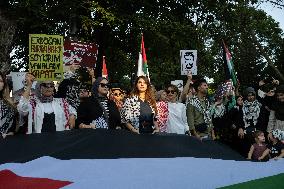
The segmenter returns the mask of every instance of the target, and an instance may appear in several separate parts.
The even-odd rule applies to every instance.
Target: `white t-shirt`
[[[185,132],[189,130],[188,124],[187,123],[186,108],[185,104],[181,103],[178,102],[174,103],[169,102],[168,105],[169,114],[168,118],[167,127],[167,132],[170,133],[185,134]]]
[[[52,105],[52,103],[43,103],[44,111],[44,113],[48,113],[49,114],[54,112]]]

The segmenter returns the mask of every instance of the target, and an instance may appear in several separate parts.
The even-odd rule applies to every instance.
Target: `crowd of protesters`
[[[118,87],[111,87],[107,78],[101,77],[94,79],[92,69],[80,68],[79,71],[66,73],[65,78],[59,85],[57,91],[53,81],[37,81],[35,89],[31,90],[35,80],[34,76],[26,73],[25,86],[20,97],[9,97],[9,87],[5,76],[0,72],[0,130],[2,138],[20,133],[25,134],[62,131],[73,129],[124,129],[136,134],[175,133],[194,137],[201,141],[208,140],[218,140],[230,146],[247,158],[258,161],[265,161],[271,158],[278,159],[284,157],[284,85],[275,80],[271,82],[260,81],[258,91],[252,87],[246,88],[241,95],[238,86],[234,87],[226,84],[217,89],[213,99],[208,99],[208,85],[205,79],[200,79],[193,81],[191,73],[188,74],[188,79],[181,93],[175,85],[169,85],[163,90],[157,91],[146,76],[138,76],[130,94]]]

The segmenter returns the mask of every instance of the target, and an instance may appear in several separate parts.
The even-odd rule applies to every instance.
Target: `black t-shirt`
[[[47,132],[56,132],[55,118],[55,114],[53,113],[47,114],[49,113],[44,113],[43,123],[42,125],[42,129],[41,131],[42,133]]]
[[[267,146],[270,150],[270,154],[271,158],[273,158],[279,156],[281,154],[281,150],[284,149],[284,143],[283,145],[280,141],[278,142],[277,143],[273,145],[274,144],[270,144]]]
[[[140,108],[139,125],[139,132],[142,133],[151,133],[153,132],[153,128],[154,124],[153,121],[154,113],[153,115],[152,110],[148,102],[146,101],[142,101],[140,98],[139,100],[140,104]]]
[[[88,124],[92,123],[92,121],[98,119],[98,118],[103,116],[103,110],[98,101],[93,97],[87,97],[89,98],[85,98],[84,101],[81,102],[77,110],[76,128],[79,128],[79,126],[81,123]]]

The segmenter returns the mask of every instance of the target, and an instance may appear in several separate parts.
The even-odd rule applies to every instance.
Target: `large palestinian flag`
[[[109,188],[117,188],[122,189],[131,188],[161,188],[165,189],[176,188],[192,188],[196,189],[219,188],[284,188],[284,161],[254,162],[247,161],[238,154],[226,146],[214,141],[199,141],[192,137],[180,135],[137,135],[124,131],[98,130],[90,130],[86,129],[52,133],[17,136],[0,140],[0,189],[29,188],[29,189],[38,188],[48,189],[57,188],[76,188],[80,189]]]

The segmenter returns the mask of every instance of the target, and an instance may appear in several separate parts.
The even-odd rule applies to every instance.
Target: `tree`
[[[144,33],[149,68],[151,75],[151,81],[156,85],[162,87],[174,79],[185,79],[185,76],[180,76],[180,69],[179,50],[184,49],[198,49],[198,75],[212,77],[217,82],[224,81],[224,75],[221,44],[222,38],[226,42],[233,55],[235,66],[242,84],[246,85],[256,82],[266,74],[271,73],[266,61],[257,47],[252,37],[252,31],[256,34],[257,39],[274,62],[281,55],[280,45],[282,41],[282,31],[274,20],[264,12],[255,8],[259,3],[269,2],[281,7],[281,1],[276,0],[270,1],[244,0],[190,1],[162,0],[146,0],[142,1],[126,0],[111,1],[105,0],[90,1],[68,0],[26,0],[20,1],[12,0],[4,5],[9,8],[8,13],[16,27],[15,31],[16,35],[13,39],[13,46],[15,50],[13,58],[24,60],[14,64],[16,69],[27,68],[28,52],[28,34],[33,33],[59,34],[87,42],[94,42],[99,44],[99,58],[105,55],[107,59],[107,64],[111,81],[118,82],[125,76],[130,79],[136,72],[136,66],[140,47],[141,33]],[[97,71],[98,76],[101,69],[100,64],[101,60],[98,58]]]
[[[6,17],[5,13],[0,8],[0,71],[4,73],[8,73],[10,71],[11,67],[10,55],[9,55],[12,50],[13,39],[15,34],[15,25],[10,19]]]

